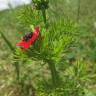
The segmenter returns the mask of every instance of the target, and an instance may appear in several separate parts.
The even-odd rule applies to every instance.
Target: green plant
[[[32,61],[39,62],[37,63],[43,62],[44,66],[48,65],[49,70],[51,74],[50,74],[52,79],[51,79],[52,81],[51,83],[45,80],[46,84],[48,83],[52,88],[54,90],[60,86],[62,85],[62,80],[60,75],[58,71],[57,70],[56,66],[60,64],[64,61],[63,58],[63,57],[71,46],[72,46],[73,42],[74,44],[78,35],[77,26],[73,21],[72,23],[72,21],[65,18],[66,19],[61,19],[54,21],[50,21],[50,24],[48,24],[49,26],[46,25],[47,20],[46,19],[46,15],[47,13],[40,14],[40,12],[39,11],[43,11],[43,9],[41,9],[38,11],[37,9],[32,9],[32,8],[28,6],[24,8],[24,14],[21,14],[21,16],[19,16],[19,18],[24,26],[24,28],[26,24],[26,30],[31,31],[35,30],[32,27],[33,26],[40,26],[40,34],[38,40],[33,44],[26,50],[23,47],[18,49],[19,48],[14,48],[13,54],[13,60],[15,61],[15,65],[17,76],[18,84],[19,84],[24,87],[23,93],[27,87],[28,89],[28,85],[31,83],[29,81],[28,84],[25,84],[25,81],[29,80],[30,76],[27,76],[27,75],[22,73],[21,67],[25,67],[26,64],[29,63],[29,60],[32,64]],[[11,45],[11,43],[8,43],[9,41],[5,39],[4,35],[2,35],[2,36],[11,50],[12,50]],[[29,94],[29,96],[30,96],[30,93],[27,89],[27,93],[26,91],[25,94]],[[40,19],[37,19],[34,17],[39,16]],[[18,63],[22,63],[24,65],[20,66],[20,64]],[[23,39],[21,42],[24,42],[24,36]],[[25,50],[24,53],[22,49],[23,49]],[[44,21],[42,25],[42,20]],[[22,76],[21,73],[24,74]],[[31,27],[30,29],[29,26],[31,26]],[[45,8],[44,12],[46,10]],[[36,32],[32,33],[34,34]],[[50,79],[50,78],[48,79],[49,81]],[[52,94],[54,93],[55,95],[54,91]],[[25,41],[28,43],[26,40]],[[28,78],[27,80],[25,79]],[[43,20],[42,18],[43,16]],[[73,81],[72,83],[74,83]],[[34,19],[31,19],[32,18]]]

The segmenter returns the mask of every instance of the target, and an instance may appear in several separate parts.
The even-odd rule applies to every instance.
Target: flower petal
[[[27,49],[31,46],[30,45],[28,42],[23,41],[19,43],[16,45],[22,48]]]

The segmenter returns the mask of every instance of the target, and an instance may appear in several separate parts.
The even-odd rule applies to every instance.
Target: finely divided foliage
[[[49,8],[53,5],[49,3],[50,0],[32,0],[33,2],[31,5],[25,6],[19,10],[17,18],[18,20],[18,30],[23,30],[22,34],[20,35],[22,39],[16,40],[18,41],[15,45],[17,46],[12,46],[12,45],[3,33],[4,32],[0,32],[2,37],[5,41],[6,43],[12,51],[12,62],[15,68],[15,74],[16,80],[14,77],[14,82],[13,82],[16,89],[15,89],[19,95],[17,96],[94,96],[94,95],[90,90],[89,92],[89,88],[92,84],[90,81],[96,77],[96,75],[91,75],[90,69],[90,65],[87,64],[84,60],[84,58],[74,57],[74,56],[68,56],[71,58],[66,58],[69,53],[72,55],[72,51],[74,54],[79,55],[74,52],[77,52],[78,44],[80,44],[80,38],[82,38],[81,30],[79,24],[65,17],[55,17],[57,12],[53,13],[51,13],[55,10]],[[56,5],[54,0],[53,0],[54,2],[53,6],[54,5]],[[51,14],[53,14],[53,17],[51,17]],[[17,36],[19,35],[17,32]],[[58,2],[57,0],[55,1]]]

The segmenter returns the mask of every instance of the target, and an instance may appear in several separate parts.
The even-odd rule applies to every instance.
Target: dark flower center
[[[30,40],[32,38],[33,34],[31,31],[30,33],[28,33],[23,37],[23,41],[27,41],[26,42]]]

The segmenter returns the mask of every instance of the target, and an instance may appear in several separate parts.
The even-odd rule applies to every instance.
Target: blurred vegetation
[[[95,34],[96,28],[96,10],[95,12],[96,6],[96,0],[81,0],[80,4],[79,17],[78,19],[78,0],[51,0],[50,4],[50,8],[48,11],[50,14],[49,18],[51,23],[51,21],[57,21],[62,18],[69,19],[73,20],[73,21],[78,23],[80,34],[79,33],[80,39],[79,37],[77,41],[79,41],[76,47],[67,52],[66,56],[64,57],[65,61],[57,67],[58,70],[62,70],[61,73],[60,73],[64,80],[64,84],[62,84],[64,87],[60,89],[60,88],[53,91],[45,89],[46,85],[45,87],[46,82],[43,80],[43,81],[44,85],[40,84],[39,86],[38,96],[86,96],[95,96],[96,94],[96,46],[96,32]],[[0,36],[0,96],[20,96],[21,92],[20,94],[22,88],[19,87],[22,87],[16,84],[18,83],[14,81],[15,76],[14,73],[14,69],[13,64],[12,66],[13,61],[11,61],[12,55],[9,49],[6,44]],[[28,25],[23,25],[22,21],[19,16],[23,11],[24,10],[24,6],[23,6],[16,9],[9,10],[3,11],[5,12],[0,12],[0,31],[2,31],[12,44],[14,47],[16,43],[20,38],[18,35],[19,32],[23,32],[30,31],[26,26]],[[22,67],[22,71],[21,75],[25,75],[22,78],[25,76],[25,83],[30,81],[31,77],[32,79],[34,76],[36,81],[39,76],[39,78],[42,84],[42,79],[41,77],[43,72],[43,79],[49,74],[48,71],[44,65],[42,64],[43,69],[37,64],[33,60],[33,65],[32,62],[28,61],[27,67]],[[30,22],[34,23],[34,18],[32,21],[28,22],[30,25]],[[27,73],[29,73],[29,78],[26,77]],[[28,17],[27,14],[25,19],[29,18]],[[22,61],[21,63],[20,67],[21,66],[22,66]],[[28,10],[28,14],[30,13]],[[32,70],[32,72],[29,71]],[[37,81],[34,82],[37,83]],[[26,90],[26,89],[27,88],[23,89]],[[50,95],[47,94],[51,93],[50,94]],[[43,18],[39,19],[40,20]]]

